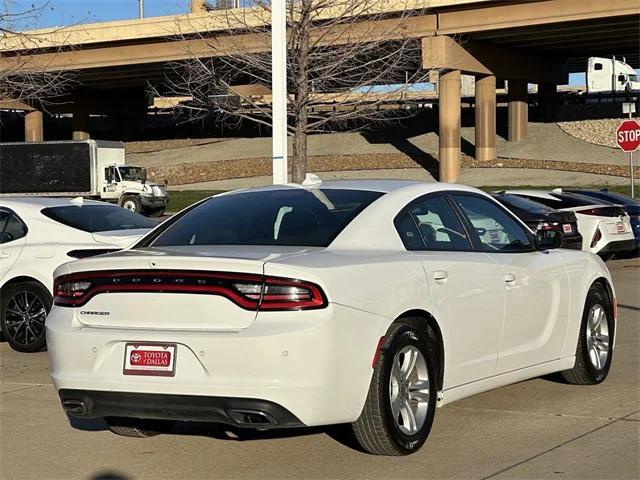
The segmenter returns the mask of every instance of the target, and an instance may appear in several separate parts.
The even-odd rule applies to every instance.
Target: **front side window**
[[[42,214],[55,221],[63,224],[67,226],[91,233],[97,232],[138,229],[149,229],[155,227],[156,223],[148,218],[126,209],[106,204],[108,205],[72,205],[46,208],[42,210]]]
[[[203,202],[187,212],[181,217],[138,246],[160,247],[198,245],[267,245],[325,247],[363,210],[384,193],[379,192],[341,189],[315,189],[290,188],[284,189],[244,192],[217,196]]]
[[[454,199],[473,228],[477,239],[485,251],[494,252],[521,252],[534,250],[534,246],[525,228],[498,206],[489,200],[480,197],[465,195],[455,195]]]
[[[2,213],[0,213],[0,226],[3,226],[0,237],[0,243],[8,243],[23,238],[27,233],[27,228],[23,222],[13,214],[8,213],[6,218],[2,220]]]
[[[424,249],[438,251],[463,251],[471,249],[471,244],[463,227],[452,208],[444,197],[437,196],[423,199],[411,205],[396,220],[396,227],[407,249],[412,250]],[[418,246],[416,239],[417,235],[423,246]]]

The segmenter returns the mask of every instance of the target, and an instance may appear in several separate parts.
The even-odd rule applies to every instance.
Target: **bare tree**
[[[427,6],[425,0],[286,0],[288,4],[288,105],[289,133],[293,138],[293,181],[300,182],[305,178],[307,170],[307,135],[315,133],[358,128],[377,122],[403,118],[413,114],[414,110],[400,108],[399,101],[406,97],[415,85],[428,81],[429,72],[422,69],[422,48],[416,28],[420,15]],[[181,105],[194,117],[217,115],[227,122],[231,119],[246,120],[267,126],[271,125],[271,97],[268,89],[272,77],[269,24],[271,15],[269,0],[254,0],[251,7],[225,11],[194,19],[182,38],[193,39],[195,34],[200,46],[198,52],[194,51],[189,60],[175,64],[167,82],[170,95],[192,99]]]
[[[35,63],[31,56],[45,50],[42,46],[52,34],[59,34],[64,29],[29,30],[48,7],[48,2],[37,5],[32,4],[27,8],[18,10],[12,0],[4,0],[0,8],[0,100],[27,103],[36,103],[41,107],[64,93],[66,89],[73,81],[73,76],[70,72],[53,71],[49,70],[46,65]],[[29,52],[29,55],[23,55],[18,52]]]

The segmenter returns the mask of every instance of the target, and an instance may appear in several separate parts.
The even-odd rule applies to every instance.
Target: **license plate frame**
[[[623,222],[617,222],[615,228],[617,233],[621,234],[622,233],[626,233],[626,227]]]
[[[126,342],[124,353],[123,375],[146,376],[174,377],[176,372],[177,344],[173,343],[143,342]],[[137,358],[135,355],[142,356]],[[168,362],[166,359],[168,353]]]
[[[563,232],[565,235],[569,235],[573,233],[573,228],[571,224],[563,224]]]

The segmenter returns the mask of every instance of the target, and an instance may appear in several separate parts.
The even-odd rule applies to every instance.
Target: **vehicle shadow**
[[[201,422],[177,422],[176,424],[162,433],[177,435],[206,437],[218,440],[235,441],[239,442],[300,437],[322,434],[327,435],[335,441],[353,450],[364,452],[357,442],[349,424],[345,424],[317,427],[310,427],[262,430],[242,428],[221,424]],[[72,428],[89,432],[109,430],[107,423],[101,418],[84,419],[75,417],[69,417],[69,421]],[[107,477],[92,477],[96,480],[104,480],[122,478],[105,476]]]

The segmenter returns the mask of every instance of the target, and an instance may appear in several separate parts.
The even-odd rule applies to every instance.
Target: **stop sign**
[[[632,152],[636,150],[640,147],[640,124],[635,120],[626,120],[620,124],[616,132],[616,140],[619,147],[625,152]]]

